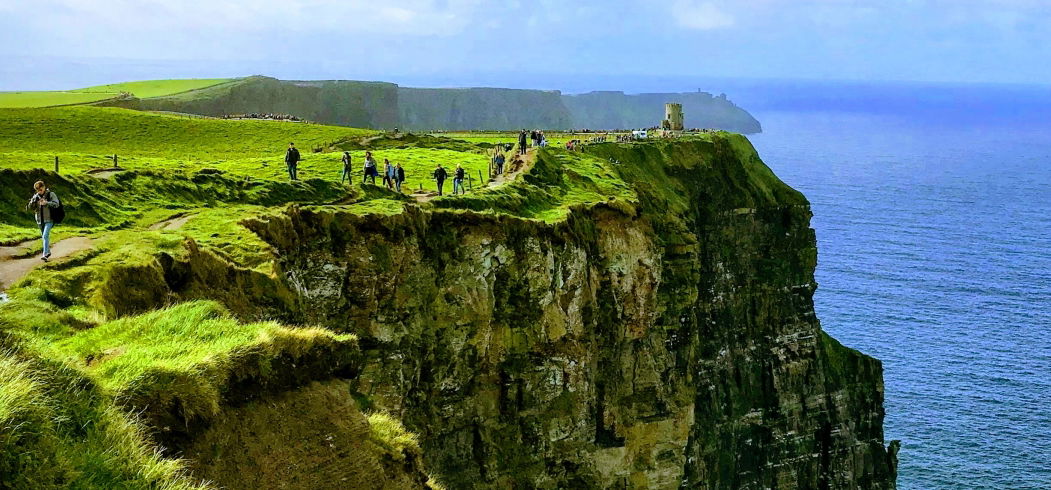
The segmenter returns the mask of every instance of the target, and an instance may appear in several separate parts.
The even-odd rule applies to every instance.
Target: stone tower
[[[680,131],[684,130],[684,115],[682,109],[682,104],[678,103],[665,103],[665,117],[662,123],[662,129]]]

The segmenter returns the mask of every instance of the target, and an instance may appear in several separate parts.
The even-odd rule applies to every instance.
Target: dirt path
[[[0,247],[0,292],[4,291],[14,283],[39,266],[45,264],[38,253],[31,253],[37,244],[39,239],[35,239],[15,245]],[[93,247],[95,240],[88,237],[71,237],[52,243],[50,262],[59,260]],[[149,226],[148,230],[172,230],[179,229],[195,215],[187,213],[181,213]]]
[[[0,257],[0,291],[4,291],[15,282],[23,277],[38,266],[45,264],[36,253],[27,257],[16,258],[18,254],[7,255],[5,250]],[[93,248],[94,239],[86,237],[71,237],[54,243],[51,248],[51,261],[59,260],[79,252]],[[18,249],[23,254],[28,251],[30,245],[25,243],[11,247],[0,247],[4,249]]]
[[[175,230],[180,228],[188,222],[193,216],[192,214],[182,213],[173,216],[165,220],[149,226],[148,230]]]
[[[514,180],[519,175],[529,171],[535,162],[536,154],[535,149],[529,149],[525,155],[514,155],[511,161],[505,164],[505,172],[495,177],[489,181],[486,187],[490,188],[495,187]],[[436,191],[425,190],[421,191],[415,191],[411,195],[416,201],[421,203],[429,201],[439,196]],[[447,182],[447,191],[451,193],[451,182]]]

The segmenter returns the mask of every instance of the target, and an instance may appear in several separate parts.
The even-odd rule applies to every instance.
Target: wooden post
[[[480,184],[481,186],[484,182],[482,178],[482,174],[481,174],[480,170],[478,171]]]
[[[118,159],[118,157],[115,153],[112,158],[113,160],[114,169],[115,168],[119,168]]]
[[[54,162],[55,170],[54,170],[56,174],[59,173],[59,157],[57,156],[54,157]]]

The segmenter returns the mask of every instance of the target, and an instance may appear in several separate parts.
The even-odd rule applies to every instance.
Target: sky
[[[604,1],[356,0],[0,0],[0,90],[59,89],[138,79],[241,76],[259,73],[285,79],[343,79],[391,81],[414,86],[508,86],[560,89],[613,89],[632,80],[724,78],[1051,84],[1051,0],[608,0]]]

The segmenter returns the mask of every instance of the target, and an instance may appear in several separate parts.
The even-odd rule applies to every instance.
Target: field
[[[0,108],[32,108],[89,103],[116,97],[122,92],[128,92],[139,98],[160,97],[208,87],[231,81],[235,79],[183,79],[179,80],[159,80],[130,82],[97,86],[65,91],[36,91],[0,92]]]

